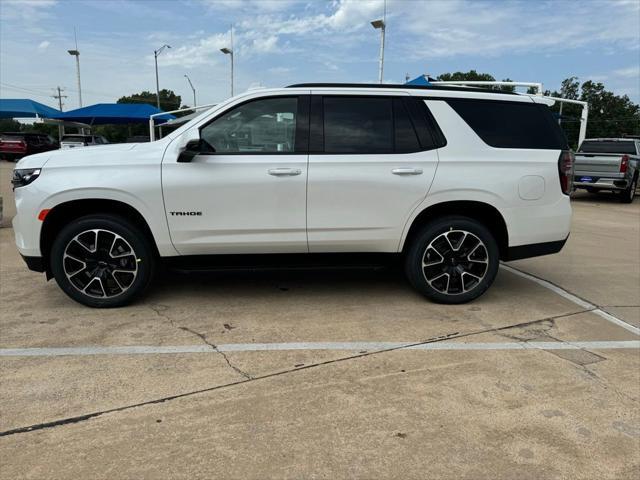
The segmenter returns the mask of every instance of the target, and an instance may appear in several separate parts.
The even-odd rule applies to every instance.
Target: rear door
[[[312,95],[311,106],[309,173],[307,195],[307,232],[310,252],[396,252],[403,228],[412,211],[426,196],[434,176],[438,161],[435,142],[427,130],[426,105],[411,96],[318,94]]]

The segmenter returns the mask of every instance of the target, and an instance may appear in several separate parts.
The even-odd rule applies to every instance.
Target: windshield
[[[612,153],[629,154],[636,155],[635,142],[633,141],[590,141],[588,140],[583,142],[579,150],[580,153]]]

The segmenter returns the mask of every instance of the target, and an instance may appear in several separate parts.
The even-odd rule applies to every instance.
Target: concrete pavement
[[[141,303],[120,310],[90,310],[73,303],[41,275],[26,271],[13,246],[11,228],[1,228],[0,239],[0,478],[441,478],[637,478],[640,473],[640,349],[627,347],[640,336],[519,275],[501,269],[495,285],[477,302],[460,306],[442,306],[427,302],[411,290],[400,274],[392,271],[351,271],[241,272],[210,275],[184,275],[160,282]],[[577,194],[572,237],[559,255],[516,262],[512,265],[553,282],[631,324],[640,324],[640,202],[624,206],[605,197]],[[456,350],[410,350],[405,348],[317,349],[313,345],[335,342],[404,342],[426,346],[455,344]],[[93,354],[91,347],[198,347],[200,353]],[[1,356],[8,348],[88,348],[88,352],[62,356]],[[302,350],[234,351],[219,346],[274,344],[303,346]],[[569,348],[573,343],[603,341],[606,348]],[[477,348],[505,344],[509,349]]]

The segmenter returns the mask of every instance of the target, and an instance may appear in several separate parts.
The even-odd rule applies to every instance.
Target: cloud
[[[40,51],[44,51],[50,46],[50,42],[45,40],[40,43],[37,48]]]
[[[614,69],[613,74],[618,77],[629,78],[636,78],[640,82],[640,65],[636,65],[631,67],[615,70]]]

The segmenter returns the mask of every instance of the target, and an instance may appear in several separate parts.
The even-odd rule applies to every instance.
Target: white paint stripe
[[[596,305],[589,302],[579,297],[548,281],[514,268],[505,264],[501,264],[501,268],[514,274],[532,281],[554,292],[568,300],[587,310],[592,310],[590,312],[635,334],[640,336],[640,328],[628,323],[601,309]]]
[[[640,349],[640,341],[603,341],[557,342],[467,343],[446,341],[422,344],[417,344],[410,342],[342,342],[314,343],[273,343],[227,344],[219,345],[218,350],[224,352],[290,351],[295,350],[311,350],[368,352],[399,348],[410,350],[527,350],[533,349],[552,350],[566,350],[585,349],[592,350],[615,349]],[[31,348],[12,348],[0,349],[0,357],[28,357],[114,355],[167,354],[202,353],[216,353],[209,345],[183,345],[181,346],[147,346],[75,347]]]

